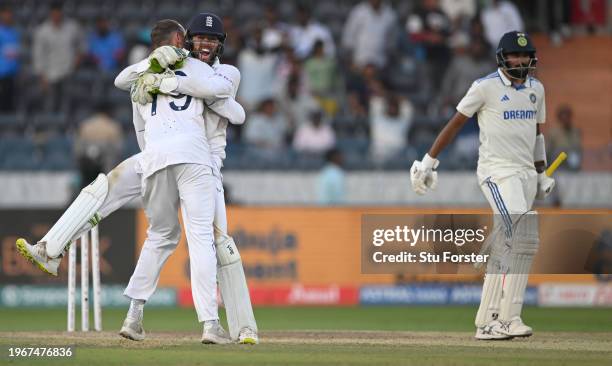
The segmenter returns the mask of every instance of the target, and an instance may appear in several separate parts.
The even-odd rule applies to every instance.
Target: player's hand
[[[415,160],[410,171],[410,176],[413,189],[418,195],[424,195],[427,191],[436,189],[438,180],[437,173],[434,169],[439,165],[439,161],[426,154],[422,161]]]
[[[135,103],[142,104],[140,105],[145,105],[149,103],[152,103],[153,99],[153,95],[152,95],[146,91],[146,87],[140,78],[132,85],[130,92],[131,100]]]
[[[543,172],[538,174],[538,181],[536,199],[544,199],[551,193],[554,188],[555,184],[555,180],[547,175]]]
[[[139,76],[131,91],[132,101],[143,105],[152,102],[153,95],[158,94],[172,94],[178,85],[178,79],[172,70],[167,70],[160,74],[146,72]]]
[[[166,45],[157,48],[150,54],[148,58],[150,66],[150,70],[155,73],[160,73],[169,68],[177,69],[181,67],[183,63],[183,61],[187,58],[189,54],[186,50],[172,46]]]

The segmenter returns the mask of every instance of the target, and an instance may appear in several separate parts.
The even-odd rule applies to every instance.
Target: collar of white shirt
[[[527,79],[523,84],[519,84],[515,85],[512,82],[501,69],[502,68],[498,68],[497,72],[502,82],[505,86],[513,87],[518,90],[531,87],[531,81],[532,79],[529,75]]]

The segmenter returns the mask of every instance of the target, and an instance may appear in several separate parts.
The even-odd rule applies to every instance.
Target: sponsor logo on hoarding
[[[0,307],[58,307],[67,305],[67,288],[64,286],[9,285],[0,287]],[[101,303],[102,307],[125,307],[129,306],[129,299],[123,295],[124,286],[118,285],[114,285],[108,286],[102,285]],[[154,306],[167,307],[176,306],[177,301],[175,288],[158,288],[155,293],[147,302],[147,306]],[[80,291],[77,287],[76,296],[76,302],[80,303]],[[90,289],[90,298],[92,294]]]

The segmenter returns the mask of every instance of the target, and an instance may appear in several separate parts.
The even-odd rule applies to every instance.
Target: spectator
[[[512,2],[505,0],[491,0],[491,3],[482,10],[481,15],[481,21],[483,25],[486,38],[489,44],[495,47],[498,45],[499,41],[504,34],[510,31],[520,31],[524,30],[524,26],[523,21],[517,7]]]
[[[354,117],[367,117],[368,112],[367,110],[371,96],[376,95],[383,95],[384,89],[379,77],[377,68],[372,64],[368,64],[362,69],[357,69],[354,65],[353,68],[348,74],[346,82],[347,84],[347,106],[346,106],[348,114]]]
[[[428,78],[434,91],[438,90],[443,75],[450,58],[450,51],[447,45],[448,37],[450,36],[451,26],[450,21],[446,15],[439,7],[437,0],[423,0],[421,7],[413,14],[408,17],[406,24],[406,29],[410,38],[424,53],[428,68]]]
[[[469,20],[473,18],[476,14],[477,7],[476,0],[440,0],[440,7],[442,11],[446,14],[452,23],[456,23],[462,20]]]
[[[77,138],[75,142],[75,154],[77,158],[81,174],[81,179],[82,185],[88,184],[95,179],[100,172],[108,172],[117,164],[121,156],[123,140],[123,135],[121,127],[119,123],[110,117],[109,107],[102,103],[96,107],[96,111],[92,116],[81,122],[77,134]]]
[[[261,102],[257,112],[253,114],[245,125],[245,130],[243,134],[244,141],[263,150],[267,150],[273,152],[277,151],[285,146],[285,140],[288,130],[286,122],[278,111],[274,99],[266,99]]]
[[[222,58],[223,63],[232,65],[236,65],[239,52],[243,47],[243,39],[242,32],[240,28],[236,26],[235,18],[231,14],[227,14],[222,17],[225,33],[228,35],[224,43],[223,53]]]
[[[387,61],[388,46],[394,46],[393,30],[396,23],[396,15],[392,8],[387,4],[383,4],[382,0],[368,0],[357,4],[351,11],[345,24],[342,36],[342,45],[351,55],[351,59],[354,64],[361,68],[368,64],[374,64],[380,68],[385,68]]]
[[[293,146],[296,151],[308,153],[322,153],[332,148],[335,144],[335,133],[328,123],[324,123],[323,114],[321,110],[316,110],[311,112],[309,121],[306,123],[299,126],[295,134],[293,142]]]
[[[13,25],[13,15],[12,10],[8,7],[0,9],[0,111],[7,112],[15,110],[15,84],[20,65],[19,59],[20,35]]]
[[[85,47],[80,27],[74,20],[64,19],[61,3],[53,3],[50,9],[49,18],[34,30],[32,52],[33,72],[40,77],[41,89],[45,97],[44,110],[58,110],[63,89],[65,78],[74,71],[80,61],[81,56]]]
[[[262,41],[264,44],[275,43],[281,43],[283,46],[288,45],[289,41],[288,39],[290,30],[290,26],[284,22],[280,21],[277,8],[278,4],[270,3],[266,5],[264,14],[265,20],[262,27]]]
[[[286,86],[283,90],[278,101],[280,110],[282,111],[287,122],[288,126],[291,130],[295,130],[307,122],[309,112],[315,109],[319,108],[319,104],[315,98],[306,90],[300,87],[298,75],[293,75],[288,81]]]
[[[123,59],[125,51],[124,39],[120,32],[112,30],[110,28],[109,20],[105,17],[101,16],[96,21],[96,26],[95,31],[90,34],[88,38],[88,51],[89,55],[100,69],[107,72],[114,72]]]
[[[490,61],[488,53],[488,46],[483,39],[473,39],[471,42],[468,35],[463,33],[459,33],[451,36],[451,44],[454,54],[450,65],[446,71],[442,83],[438,99],[441,111],[450,110],[449,114],[443,112],[444,115],[450,114],[454,114],[455,107],[465,94],[471,85],[473,81],[478,79],[488,74],[495,67]]]
[[[273,50],[266,49],[262,43],[262,29],[257,27],[253,33],[253,38],[249,40],[245,48],[240,51],[237,62],[239,70],[241,71],[241,83],[238,92],[238,97],[247,111],[251,111],[264,100],[272,98],[276,95],[278,88],[278,83],[276,70],[279,60],[279,54]]]
[[[557,109],[557,115],[558,127],[554,127],[546,134],[547,142],[548,161],[552,162],[560,152],[564,151],[568,154],[567,163],[563,165],[570,170],[580,170],[582,159],[582,151],[581,130],[574,126],[573,119],[573,112],[571,106],[564,104]]]
[[[139,62],[147,57],[151,52],[150,48],[151,46],[150,31],[147,27],[138,32],[137,38],[128,53],[127,60],[127,64],[132,65]]]
[[[299,6],[297,15],[298,23],[290,28],[290,40],[293,47],[298,58],[303,59],[312,53],[312,50],[316,41],[319,40],[323,41],[325,55],[329,57],[334,57],[335,53],[335,45],[330,31],[328,27],[316,21],[311,18],[310,10],[305,6]]]
[[[312,56],[306,60],[303,67],[303,71],[305,79],[305,83],[310,91],[317,97],[321,105],[324,109],[327,115],[331,116],[335,115],[338,109],[338,104],[336,98],[336,93],[339,80],[335,59],[330,57],[325,56],[323,48],[323,42],[319,40],[315,43]]]
[[[319,203],[323,205],[337,205],[345,202],[345,174],[342,168],[343,161],[343,157],[341,152],[335,148],[328,151],[325,158],[327,163],[319,173],[317,181],[317,189]]]
[[[412,123],[413,113],[413,106],[407,99],[400,99],[397,95],[390,94],[386,97],[378,96],[372,97],[370,101],[370,125],[371,147],[371,155],[373,160],[380,163],[384,162],[400,153],[407,145],[409,129]]]
[[[311,57],[307,58],[304,64],[304,73],[308,87],[313,94],[320,97],[333,95],[335,84],[337,79],[336,74],[336,60],[332,57],[327,57],[324,52],[324,46],[322,40],[316,40]]]

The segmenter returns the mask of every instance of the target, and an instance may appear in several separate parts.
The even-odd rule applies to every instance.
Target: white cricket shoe
[[[211,321],[205,321],[203,327],[203,333],[201,341],[204,344],[228,344],[232,342],[228,334],[222,326],[220,325],[219,320],[215,320]]]
[[[123,325],[119,333],[119,335],[125,338],[136,341],[143,341],[145,338],[145,332],[143,327],[142,318],[138,319],[135,319],[128,317],[125,318]]]
[[[245,327],[240,330],[238,337],[238,343],[241,344],[258,344],[258,336],[256,331],[249,327]]]
[[[38,266],[38,268],[45,272],[54,276],[58,276],[58,269],[61,261],[61,257],[53,258],[48,257],[45,247],[45,243],[41,242],[34,245],[29,244],[25,239],[19,238],[16,242],[16,246],[20,254],[28,260]]]
[[[510,339],[513,337],[501,331],[504,326],[504,324],[498,320],[493,320],[486,325],[481,327],[478,327],[476,333],[475,338],[478,340],[505,340]]]
[[[530,327],[524,324],[522,320],[519,316],[516,316],[509,321],[501,321],[503,325],[500,331],[502,333],[512,337],[530,337],[533,333],[533,329]]]

